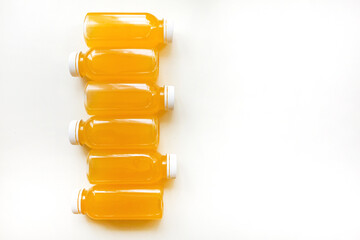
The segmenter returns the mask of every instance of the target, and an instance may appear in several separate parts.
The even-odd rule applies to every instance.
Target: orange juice
[[[84,36],[86,44],[91,48],[94,47],[117,48],[155,48],[172,41],[173,27],[172,22],[162,19],[158,19],[151,14],[147,13],[88,13],[85,18],[84,23]]]
[[[72,76],[80,76],[88,80],[100,82],[155,82],[158,75],[159,67],[159,55],[157,50],[149,49],[91,49],[86,52],[73,52],[69,58],[69,69]]]
[[[88,166],[88,179],[91,184],[122,184],[126,185],[139,184],[151,184],[162,183],[167,179],[172,179],[176,177],[176,154],[170,154],[162,155],[155,151],[143,151],[139,150],[135,151],[105,150],[91,150],[87,158]]]
[[[162,186],[138,186],[135,188],[124,187],[115,185],[96,185],[87,189],[81,189],[77,191],[76,196],[73,200],[72,209],[73,213],[78,214],[85,214],[91,218],[97,220],[142,220],[161,219],[163,210],[163,191]]]
[[[159,122],[156,117],[138,118],[122,118],[100,117],[92,117],[85,121],[81,120],[71,122],[69,126],[69,139],[72,144],[80,144],[95,149],[156,149],[159,142]]]
[[[89,115],[113,115],[120,116],[151,115],[168,110],[173,109],[174,105],[174,86],[169,86],[159,87],[155,84],[141,84],[131,83],[127,84],[121,83],[103,83],[89,82],[85,88],[85,108]]]

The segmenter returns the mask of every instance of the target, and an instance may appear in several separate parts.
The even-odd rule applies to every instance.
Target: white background
[[[197,1],[193,0],[175,1],[160,0],[126,1],[104,0],[100,1],[50,0],[10,1],[0,0],[0,239],[240,239],[360,239],[360,2],[348,0],[326,1],[317,0]],[[174,42],[161,51],[159,84],[171,84],[176,86],[176,103],[174,111],[163,116],[161,120],[161,140],[159,151],[177,153],[179,158],[178,178],[166,187],[164,216],[161,221],[121,222],[95,222],[81,215],[73,215],[70,210],[70,201],[74,189],[87,185],[85,151],[79,146],[71,146],[67,138],[68,122],[73,119],[87,118],[83,105],[83,82],[68,73],[67,62],[69,53],[75,50],[87,50],[82,35],[82,24],[85,14],[90,11],[145,11],[170,18],[176,22]]]

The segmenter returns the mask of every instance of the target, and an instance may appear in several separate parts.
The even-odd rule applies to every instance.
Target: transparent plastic
[[[131,84],[111,83],[107,84],[103,83],[89,82],[85,88],[85,106],[86,110],[89,115],[115,115],[120,116],[129,115],[133,116],[158,114],[168,109],[166,100],[168,99],[164,89],[167,87],[159,87],[155,84]]]
[[[78,53],[77,59],[74,61],[78,61],[77,65],[80,76],[92,81],[103,82],[155,82],[159,71],[159,55],[157,50],[149,49],[91,49],[84,53],[82,52]]]
[[[90,47],[121,48],[155,48],[164,44],[164,20],[160,20],[151,14],[147,13],[88,13],[85,18],[84,23],[84,36],[86,44]]]
[[[169,157],[168,155],[162,155],[155,151],[143,151],[139,150],[131,152],[132,151],[106,150],[91,150],[88,155],[87,159],[88,165],[88,174],[87,172],[88,179],[91,184],[122,184],[126,185],[137,184],[149,184],[164,183],[169,177],[168,169]]]
[[[158,118],[154,117],[142,118],[123,118],[101,117],[92,117],[85,121],[81,120],[78,124],[77,133],[78,143],[81,145],[85,145],[94,149],[156,149],[159,142],[159,123]]]
[[[78,206],[79,213],[85,214],[91,218],[97,220],[144,220],[161,219],[163,210],[163,190],[161,186],[143,186],[145,187],[138,186],[135,188],[125,187],[114,185],[96,185],[90,188],[81,190],[79,196],[80,200]]]

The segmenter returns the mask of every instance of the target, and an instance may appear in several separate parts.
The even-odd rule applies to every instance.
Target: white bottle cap
[[[176,178],[177,166],[177,159],[176,154],[167,154],[167,178],[170,179],[174,179]]]
[[[69,70],[70,74],[74,77],[79,77],[80,75],[78,66],[79,58],[79,52],[72,52],[69,56],[68,62],[69,66]]]
[[[81,213],[81,199],[82,193],[84,189],[82,188],[83,189],[79,189],[75,191],[74,192],[73,198],[71,204],[71,209],[74,214],[78,214]]]
[[[68,133],[69,137],[69,139],[70,143],[74,145],[78,145],[79,143],[78,134],[79,124],[80,120],[72,120],[69,125]]]
[[[174,109],[175,95],[175,91],[174,86],[164,86],[164,101],[165,110],[172,110]]]
[[[170,20],[164,19],[164,39],[165,43],[172,43],[173,39],[174,26],[174,22]]]

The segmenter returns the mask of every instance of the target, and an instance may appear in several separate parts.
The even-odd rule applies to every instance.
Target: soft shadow
[[[166,45],[159,48],[160,56],[159,54],[160,59],[169,57],[169,56],[171,57],[172,46],[171,48],[172,43],[168,44],[166,44]]]
[[[80,77],[82,78],[78,77],[81,79],[82,86],[84,90],[85,88],[85,87],[88,81],[89,81],[91,80],[85,77]]]
[[[147,230],[153,230],[159,227],[161,220],[123,220],[125,221],[118,220],[93,220],[89,218],[86,218],[89,223],[89,224],[93,224],[100,225],[105,228],[112,230],[128,231]]]
[[[168,189],[173,188],[173,186],[175,182],[176,179],[171,179],[167,180],[164,184],[164,189]]]
[[[168,123],[172,122],[173,112],[173,110],[169,110],[171,111],[166,111],[162,112],[159,116],[160,124],[164,123]]]
[[[87,159],[90,149],[90,148],[86,146],[82,146],[81,148],[84,155],[86,159]]]

